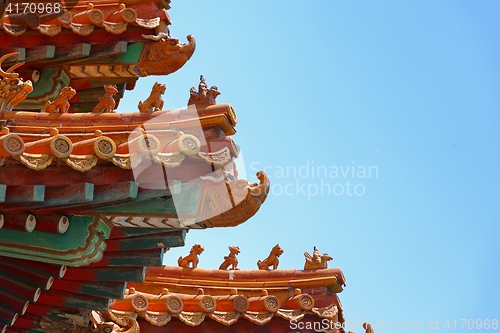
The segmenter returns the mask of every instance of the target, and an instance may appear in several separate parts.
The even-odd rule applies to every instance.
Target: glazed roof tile
[[[99,327],[113,322],[124,330],[136,327],[143,328],[148,325],[155,326],[178,327],[179,322],[189,326],[213,326],[212,321],[225,326],[240,325],[245,321],[257,325],[274,325],[282,321],[298,321],[306,319],[317,321],[326,320],[343,323],[342,308],[336,292],[345,283],[345,279],[340,269],[320,269],[311,271],[289,270],[260,271],[252,270],[237,270],[231,271],[194,268],[195,269],[165,266],[148,268],[144,283],[129,283],[125,299],[112,301],[109,313],[101,313],[93,319],[95,327]]]
[[[64,31],[71,32],[78,35],[85,36],[91,34],[96,29],[101,28],[113,34],[118,35],[127,31],[129,24],[135,26],[146,29],[156,29],[162,21],[171,22],[166,10],[170,8],[167,1],[143,1],[125,0],[120,2],[103,0],[83,1],[72,1],[58,2],[41,0],[36,2],[34,7],[32,3],[16,1],[11,1],[7,7],[4,18],[0,22],[0,28],[6,33],[13,36],[19,36],[32,31],[36,31],[43,35],[54,36]]]
[[[23,112],[6,112],[2,115],[5,120],[0,137],[0,142],[4,143],[0,148],[0,165],[10,159],[21,162],[29,168],[40,170],[49,167],[53,160],[57,158],[63,161],[70,167],[80,171],[88,171],[101,162],[110,162],[121,168],[129,168],[133,167],[132,159],[139,160],[144,153],[158,163],[170,168],[179,166],[186,157],[194,156],[200,161],[221,166],[228,164],[238,153],[238,149],[230,138],[207,139],[202,133],[198,133],[197,146],[188,151],[184,150],[181,144],[184,138],[193,138],[184,132],[198,131],[202,128],[220,127],[225,135],[235,134],[236,116],[231,106],[227,104],[209,106],[201,111],[194,119],[192,113],[185,115],[182,110],[162,111],[151,113],[68,114]],[[149,150],[150,144],[143,144],[150,141],[156,145]],[[145,141],[141,145],[135,140]],[[36,158],[35,163],[31,162]]]

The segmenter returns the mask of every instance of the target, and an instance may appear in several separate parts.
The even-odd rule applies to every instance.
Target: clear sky
[[[227,245],[239,245],[239,268],[256,269],[256,260],[265,258],[277,242],[284,250],[280,265],[282,269],[303,268],[305,250],[311,252],[314,246],[334,257],[329,266],[342,268],[348,285],[340,295],[350,330],[362,333],[361,322],[371,321],[376,332],[405,331],[470,331],[500,318],[500,175],[500,3],[496,1],[266,1],[175,1],[171,3],[172,35],[185,42],[189,33],[197,38],[197,49],[192,59],[179,71],[169,76],[141,79],[134,92],[127,92],[119,111],[134,111],[138,101],[147,97],[154,81],[166,82],[165,109],[184,108],[189,97],[189,87],[198,85],[200,73],[204,75],[209,86],[217,85],[221,93],[217,102],[233,104],[239,120],[235,141],[241,147],[247,178],[254,181],[256,169],[265,169],[272,181],[271,194],[256,216],[237,228],[189,231],[184,249],[168,251],[164,264],[173,265],[196,242],[206,247],[198,267],[217,268],[228,253]]]

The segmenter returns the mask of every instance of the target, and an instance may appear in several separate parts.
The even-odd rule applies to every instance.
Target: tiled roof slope
[[[186,332],[260,332],[259,326],[273,327],[272,332],[290,332],[290,322],[308,321],[315,322],[344,323],[342,307],[337,295],[345,284],[345,279],[340,269],[320,269],[308,271],[294,270],[276,270],[272,271],[254,270],[214,270],[165,266],[148,268],[144,283],[129,283],[124,300],[114,300],[108,313],[94,313],[92,326],[96,332],[107,326],[113,331],[122,329],[128,332],[146,332],[172,332],[179,330]],[[87,332],[82,328],[80,332]]]

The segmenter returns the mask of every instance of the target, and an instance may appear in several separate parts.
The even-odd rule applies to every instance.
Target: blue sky
[[[341,267],[346,275],[347,287],[340,295],[348,322],[359,322],[347,328],[362,333],[359,323],[369,321],[375,324],[376,332],[398,331],[397,325],[422,323],[423,328],[412,330],[446,332],[453,330],[469,330],[461,319],[474,319],[473,329],[486,320],[500,319],[499,257],[500,215],[498,210],[500,198],[500,3],[493,1],[329,1],[212,2],[194,0],[189,2],[173,1],[170,13],[173,23],[170,33],[182,41],[191,33],[197,40],[197,49],[192,59],[179,71],[169,76],[140,79],[137,89],[127,93],[120,106],[121,111],[134,111],[138,101],[146,97],[155,81],[166,83],[165,108],[174,109],[185,106],[191,86],[197,86],[199,75],[203,73],[209,86],[217,85],[221,94],[217,102],[233,104],[239,120],[235,140],[242,150],[247,177],[255,181],[255,168],[266,169],[271,177],[271,194],[256,216],[236,228],[193,231],[188,234],[185,248],[167,253],[165,263],[171,265],[195,243],[204,244],[205,251],[200,258],[200,267],[217,268],[228,251],[227,245],[239,245],[239,268],[256,269],[256,260],[265,258],[277,242],[285,250],[279,268],[302,268],[305,250],[311,252],[314,245],[334,258],[329,267]],[[312,176],[313,170],[349,170],[356,169],[356,174]],[[370,168],[378,172],[363,178],[357,171]],[[437,321],[437,330],[428,329],[428,323]],[[295,178],[293,170],[303,172]],[[450,330],[444,326],[449,319]]]

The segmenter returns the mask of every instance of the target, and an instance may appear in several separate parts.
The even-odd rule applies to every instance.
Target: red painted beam
[[[33,203],[23,203],[7,204],[0,205],[0,209],[3,211],[13,213],[17,213],[22,216],[21,212],[28,210],[36,214],[36,210],[48,207],[55,207],[72,205],[85,204],[92,202],[94,193],[94,183],[82,182],[84,183],[68,183],[71,185],[48,187],[46,187],[45,194],[45,198],[43,202]]]
[[[94,188],[94,196],[92,202],[80,205],[72,205],[69,207],[62,207],[55,209],[57,211],[66,211],[71,214],[80,214],[85,211],[89,211],[99,207],[111,204],[125,202],[129,200],[137,198],[138,188],[137,183],[130,181],[125,182],[120,182],[111,184],[97,185]],[[37,210],[37,217],[39,213],[49,213],[55,211],[51,207],[50,208]]]
[[[37,303],[42,305],[55,306],[67,308],[78,309],[86,309],[105,312],[109,310],[110,298],[105,298],[92,296],[62,291],[54,290],[50,290],[43,293],[38,300]]]
[[[5,201],[6,203],[27,202],[40,202],[44,200],[44,196],[45,188],[43,185],[25,185],[23,186],[8,186],[7,188]]]
[[[146,271],[145,267],[116,267],[108,268],[104,267],[100,268],[93,268],[82,267],[78,268],[68,268],[65,277],[66,280],[84,281],[99,281],[122,282],[126,282],[131,281],[136,282],[140,282],[144,281],[145,271]]]
[[[0,323],[6,324],[11,326],[12,325],[14,324],[17,319],[19,314],[15,311],[2,307],[0,307]]]
[[[15,330],[10,330],[10,328],[8,328],[6,332],[17,332],[15,329],[25,329],[23,330],[31,329],[40,319],[39,317],[26,314],[18,317],[15,323],[15,327],[13,329]]]
[[[15,311],[21,315],[25,313],[27,309],[30,302],[24,298],[17,296],[14,295],[5,291],[0,290],[0,299],[2,304],[8,306]]]
[[[36,218],[31,214],[21,213],[19,214],[3,214],[2,218],[3,220],[3,228],[11,230],[19,231],[24,232],[31,232],[35,229],[36,223]]]
[[[14,327],[6,327],[5,332],[4,332],[0,330],[0,333],[26,333],[26,330],[20,329],[22,328]],[[0,327],[1,329],[1,325]]]
[[[77,39],[79,43],[98,44],[116,42],[117,36],[102,29],[96,27],[93,33],[87,36],[81,36],[66,30],[54,36],[49,36],[43,35],[34,31],[28,31],[20,36],[13,36],[3,33],[0,34],[2,41],[2,48],[13,47],[31,48],[39,46],[48,45],[61,46],[74,44]],[[130,42],[145,41],[141,34],[151,34],[151,30],[134,27],[129,25],[130,29],[119,35],[119,39]]]
[[[36,230],[39,231],[52,233],[59,234],[65,234],[69,227],[69,218],[65,216],[54,214],[36,214],[37,223]]]
[[[40,262],[21,259],[2,257],[0,257],[0,265],[12,265],[20,267],[24,267],[24,269],[29,270],[34,272],[45,273],[56,278],[62,278],[66,271],[66,266],[62,265],[49,264]]]
[[[23,281],[35,286],[46,290],[50,289],[51,286],[54,280],[52,276],[34,271],[29,269],[25,269],[24,267],[15,265],[15,264],[7,262],[2,262],[2,268],[5,267],[6,269],[1,273],[6,275],[19,281]]]
[[[88,182],[96,185],[111,184],[129,181],[135,181],[139,182],[139,186],[149,183],[155,183],[159,181],[156,176],[141,174],[138,180],[135,180],[132,170],[122,169],[113,165],[109,165],[97,166],[90,170],[85,172],[81,172],[64,165],[60,167],[52,167],[37,171],[29,169],[23,166],[21,167],[4,168],[0,174],[0,184],[13,185],[27,185],[38,184],[46,186],[46,192],[48,187],[57,186],[66,186],[69,184],[74,184]],[[187,181],[195,179],[202,175],[206,175],[213,171],[210,165],[204,162],[196,161],[192,162],[188,161],[190,163],[184,162],[180,167],[169,169],[168,176],[174,180]],[[151,170],[161,171],[162,166],[155,164],[151,166]],[[0,207],[4,207],[9,208],[5,204],[1,204]],[[164,180],[160,179],[162,185]],[[64,173],[64,177],[60,176]]]
[[[52,167],[38,171],[29,169],[25,166],[4,168],[0,174],[0,184],[13,185],[26,185],[39,184],[47,187],[58,186],[65,186],[72,184],[89,182],[96,185],[109,184],[133,180],[133,175],[132,170],[122,169],[113,165],[97,167],[85,172],[80,172],[69,167],[64,164],[60,168]],[[60,176],[64,173],[64,177]]]
[[[52,286],[52,290],[55,290],[69,292],[83,294],[93,296],[110,298],[117,299],[122,299],[126,288],[126,282],[104,282],[82,281],[73,281],[62,279],[64,280],[56,280]]]
[[[30,303],[28,306],[26,313],[27,315],[38,316],[43,316],[47,315],[51,308],[52,307],[50,307],[35,303]]]
[[[31,301],[36,301],[39,297],[41,293],[41,288],[32,286],[22,282],[0,275],[0,285],[3,289],[8,290],[12,292],[16,295],[24,297]]]

